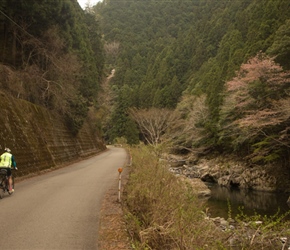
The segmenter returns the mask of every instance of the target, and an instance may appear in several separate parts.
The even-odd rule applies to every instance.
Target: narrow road
[[[127,161],[126,151],[121,148],[112,148],[98,155],[93,157],[49,173],[16,183],[15,192],[12,196],[5,195],[0,202],[1,233],[0,240],[0,248],[12,250],[40,250],[44,249],[51,250],[92,249],[97,249],[99,214],[101,205],[101,201],[106,191],[114,184],[118,190],[118,168],[124,166]]]

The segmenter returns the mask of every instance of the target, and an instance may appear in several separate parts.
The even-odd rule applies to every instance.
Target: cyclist
[[[12,184],[12,176],[11,169],[12,167],[17,170],[16,163],[16,162],[13,155],[12,154],[10,149],[9,148],[5,148],[5,152],[0,156],[0,168],[3,168],[7,170],[8,183],[9,187],[9,193],[13,193],[14,191]]]

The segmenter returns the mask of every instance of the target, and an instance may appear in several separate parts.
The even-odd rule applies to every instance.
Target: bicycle
[[[6,191],[9,195],[14,194],[9,192],[8,183],[7,170],[5,169],[0,169],[0,199],[2,199]],[[12,187],[14,190],[14,178],[12,175]]]

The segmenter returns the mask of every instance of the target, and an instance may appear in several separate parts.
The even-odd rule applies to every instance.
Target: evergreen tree
[[[120,46],[120,52],[116,61],[116,76],[113,82],[121,89],[126,83],[134,92],[134,98],[130,98],[132,107],[147,108],[154,107],[177,107],[184,94],[188,94],[205,97],[204,104],[208,105],[208,120],[203,122],[205,138],[202,142],[213,149],[222,148],[219,132],[220,111],[224,100],[225,83],[235,75],[241,64],[246,62],[260,51],[271,53],[284,68],[288,68],[288,21],[290,17],[290,3],[286,0],[221,1],[202,0],[192,1],[182,1],[178,0],[166,1],[122,1],[112,0],[99,3],[95,10],[100,19],[106,43],[118,42]]]
[[[129,116],[127,111],[131,104],[131,99],[130,97],[132,93],[132,89],[127,85],[122,87],[122,89],[118,90],[118,94],[117,101],[115,105],[115,108],[111,117],[110,127],[107,130],[106,140],[113,143],[115,139],[119,137],[123,137],[126,138],[129,144],[135,144],[139,142],[139,138],[138,131],[136,125]]]
[[[289,60],[290,56],[290,19],[288,19],[284,24],[280,26],[275,35],[275,39],[272,45],[267,51],[270,55],[275,56],[276,56],[276,61],[278,62],[285,67],[285,68],[290,69],[290,64]]]
[[[96,98],[98,87],[102,77],[104,64],[102,43],[98,24],[94,18],[83,12],[76,0],[26,1],[5,0],[1,2],[0,23],[1,28],[0,45],[1,50],[0,61],[14,69],[13,80],[5,78],[0,87],[5,91],[15,96],[57,111],[63,115],[75,134],[78,131],[87,115],[87,111]]]

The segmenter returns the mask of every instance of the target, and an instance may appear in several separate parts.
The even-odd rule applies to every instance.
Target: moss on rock
[[[33,104],[24,100],[12,98],[12,97],[0,92],[0,106],[1,110],[0,121],[0,153],[3,152],[5,147],[9,147],[15,156],[19,170],[17,175],[19,176],[36,173],[40,171],[71,162],[83,157],[89,156],[101,151],[106,148],[103,141],[97,133],[91,130],[92,129],[86,121],[77,135],[73,135],[66,125],[63,117],[57,114],[55,114],[44,108]]]

